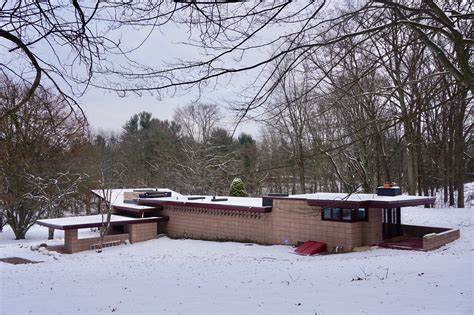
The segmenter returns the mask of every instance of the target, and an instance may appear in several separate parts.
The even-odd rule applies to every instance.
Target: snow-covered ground
[[[0,235],[0,258],[15,256],[42,262],[37,264],[12,265],[0,262],[1,287],[0,296],[0,309],[3,314],[40,313],[194,313],[259,313],[263,314],[284,313],[323,314],[340,313],[377,314],[386,313],[409,314],[473,314],[473,241],[472,209],[440,209],[404,208],[403,223],[461,228],[461,239],[432,252],[422,252],[381,249],[345,254],[304,257],[295,255],[290,246],[263,246],[229,242],[224,243],[189,240],[172,240],[165,237],[143,243],[107,248],[100,254],[90,251],[70,255],[48,256],[29,249],[30,245],[47,241],[47,229],[35,225],[29,232],[27,241],[15,241],[8,226]],[[57,230],[56,239],[49,244],[62,244],[62,234]]]

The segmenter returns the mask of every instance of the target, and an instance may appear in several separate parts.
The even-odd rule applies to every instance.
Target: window
[[[323,220],[331,220],[340,221],[341,219],[341,212],[339,208],[323,208]]]
[[[353,209],[343,209],[342,220],[345,221],[352,221],[352,215]]]
[[[360,208],[358,209],[357,210],[357,220],[360,221],[368,221],[368,209],[364,208]]]
[[[322,220],[333,221],[353,222],[362,221],[368,221],[368,210],[365,208],[354,209],[348,208],[322,208]]]
[[[329,208],[324,208],[323,211],[323,219],[327,220],[331,219],[331,215],[332,211],[331,210],[333,209]]]

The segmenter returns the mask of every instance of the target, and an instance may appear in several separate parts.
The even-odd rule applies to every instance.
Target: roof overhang
[[[273,207],[267,206],[258,207],[252,206],[231,205],[219,204],[201,203],[182,201],[167,200],[147,199],[138,199],[138,205],[157,206],[168,206],[187,207],[196,208],[215,209],[220,210],[241,211],[261,213],[266,213],[271,212],[272,208]]]
[[[133,214],[140,214],[146,213],[153,212],[157,210],[161,210],[164,208],[160,205],[158,205],[148,208],[139,208],[123,206],[115,206],[114,204],[113,208],[123,213],[123,212]]]
[[[37,223],[42,226],[62,230],[70,230],[86,228],[96,228],[101,227],[105,224],[102,221],[101,215],[94,215],[90,216],[83,216],[63,218],[38,220]],[[170,217],[164,216],[157,217],[137,218],[130,218],[117,215],[111,215],[110,226],[115,226],[137,224],[155,222],[168,221]]]
[[[425,198],[413,199],[406,199],[384,200],[364,200],[360,201],[346,200],[324,200],[318,199],[308,200],[308,204],[312,206],[327,207],[350,208],[394,208],[416,206],[425,205],[429,205],[434,204],[436,198],[431,198],[423,197]]]

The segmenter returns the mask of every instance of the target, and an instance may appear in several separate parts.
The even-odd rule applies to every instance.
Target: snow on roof
[[[38,220],[37,223],[44,226],[51,227],[58,229],[78,228],[83,227],[98,227],[102,225],[103,220],[106,221],[106,216],[102,217],[100,214],[98,215],[78,216],[61,218],[47,219]],[[160,217],[134,218],[111,214],[110,224],[131,223],[136,223],[146,221],[156,221]]]
[[[302,199],[311,200],[323,200],[346,201],[354,201],[358,202],[365,201],[380,201],[384,202],[401,201],[407,201],[424,199],[429,200],[434,197],[417,196],[409,195],[386,196],[382,196],[375,194],[367,194],[355,193],[351,194],[345,193],[313,193],[311,194],[301,194],[291,195],[287,197],[290,198]]]
[[[262,206],[262,198],[246,197],[213,196],[205,195],[183,195],[169,189],[163,188],[136,188],[132,189],[114,189],[104,190],[108,200],[111,200],[113,206],[139,210],[153,209],[155,205],[169,203],[177,205],[207,205],[229,207],[234,207],[238,210],[244,208],[260,210],[270,208]],[[351,194],[345,193],[313,193],[311,194],[300,194],[290,195],[286,197],[272,197],[278,199],[282,198],[297,199],[302,199],[310,201],[323,201],[360,202],[372,202],[393,203],[391,202],[408,203],[414,201],[418,204],[423,204],[433,202],[433,197],[415,196],[408,195],[388,196],[380,196],[376,194],[367,194],[355,193]],[[124,192],[137,192],[151,190],[158,192],[171,192],[171,197],[139,198],[137,202],[143,204],[124,203],[123,198]],[[92,190],[95,194],[101,197],[105,194],[103,190]]]
[[[142,200],[153,200],[167,202],[179,203],[184,204],[188,203],[208,205],[210,204],[215,205],[231,206],[242,207],[254,208],[258,207],[262,207],[262,198],[246,197],[213,196],[194,195],[186,196],[182,195],[176,196],[170,196],[172,197],[150,198],[139,199]],[[203,199],[194,199],[202,196]],[[216,201],[212,201],[215,197]]]
[[[275,197],[278,198],[300,199],[311,200],[330,200],[351,201],[355,201],[359,202],[364,201],[380,201],[384,202],[403,201],[417,200],[424,199],[429,200],[433,197],[413,196],[408,195],[388,196],[380,196],[376,194],[358,194],[336,193],[314,193],[312,194],[300,194],[290,195],[287,197]],[[214,196],[185,196],[181,195],[179,196],[164,198],[150,198],[148,199],[157,200],[190,203],[197,203],[219,205],[239,206],[248,207],[262,207],[262,198],[241,197],[215,196],[215,199],[228,199],[225,201],[212,201]],[[194,197],[204,197],[204,199],[194,199]]]
[[[136,192],[149,191],[153,190],[157,192],[171,192],[171,197],[183,196],[176,192],[166,188],[131,188],[129,189],[102,189],[92,190],[93,193],[101,198],[109,200],[113,206],[127,208],[142,210],[151,209],[155,207],[141,205],[130,203],[124,203],[124,192]],[[103,198],[105,194],[106,198]]]

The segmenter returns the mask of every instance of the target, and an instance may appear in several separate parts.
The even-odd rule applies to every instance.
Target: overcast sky
[[[159,98],[155,95],[147,95],[139,96],[132,94],[122,98],[115,93],[90,87],[86,94],[79,100],[94,131],[120,131],[125,122],[134,114],[144,111],[151,112],[155,118],[171,120],[177,107],[187,105],[195,101],[199,94],[197,90],[185,91],[178,91],[177,95],[164,95]],[[145,64],[162,67],[164,62],[171,62],[178,58],[186,60],[200,58],[199,49],[179,44],[188,41],[188,29],[184,27],[179,27],[172,23],[167,23],[166,25],[154,30],[153,34],[149,37],[141,48],[133,54],[133,58]],[[226,117],[221,126],[229,131],[233,131],[235,124],[234,114],[226,108],[230,102],[237,97],[235,93],[251,82],[252,76],[249,72],[241,76],[233,76],[232,81],[214,89],[210,88],[203,90],[199,102],[218,104],[222,112]],[[127,43],[129,48],[136,47],[147,35],[146,31],[140,30],[129,30],[121,33],[121,42]],[[260,127],[255,123],[243,123],[237,127],[236,133],[245,132],[257,137]]]
[[[85,112],[90,124],[94,131],[120,131],[125,122],[134,114],[144,111],[151,112],[155,118],[163,120],[172,120],[175,108],[192,103],[193,95],[185,96],[165,97],[160,100],[154,96],[146,95],[140,97],[132,94],[126,97],[120,97],[115,93],[103,91],[98,89],[91,89],[81,100]],[[236,133],[244,132],[252,134],[254,136],[258,136],[259,126],[255,123],[245,123],[237,127]],[[235,123],[232,113],[228,112],[222,105],[221,110],[226,116],[222,123],[222,127],[232,132]],[[209,97],[203,97],[201,101],[219,104],[220,97],[216,96],[213,100],[212,95]]]

